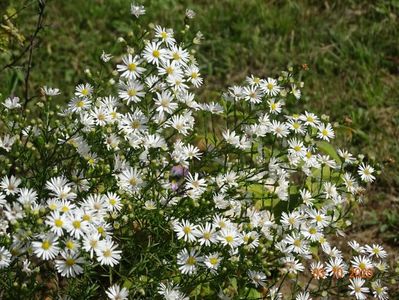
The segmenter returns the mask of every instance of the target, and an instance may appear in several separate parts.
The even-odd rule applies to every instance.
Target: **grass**
[[[304,77],[305,85],[303,107],[321,114],[328,114],[342,125],[339,131],[337,143],[346,146],[351,141],[353,153],[364,153],[379,164],[382,172],[373,188],[367,207],[376,211],[373,226],[384,223],[370,239],[382,240],[378,235],[383,232],[384,242],[397,245],[399,238],[386,235],[390,228],[398,228],[399,220],[398,196],[399,180],[399,88],[399,3],[395,1],[284,1],[258,0],[198,0],[194,1],[150,0],[144,1],[148,14],[143,17],[143,25],[149,21],[169,27],[183,28],[184,11],[188,6],[198,14],[191,24],[192,30],[200,30],[206,38],[197,55],[209,90],[214,91],[226,89],[230,85],[242,82],[247,74],[262,76],[273,76],[290,64],[308,64],[309,70]],[[43,85],[57,86],[63,90],[67,100],[72,93],[74,85],[84,79],[84,68],[95,69],[102,49],[108,50],[114,47],[119,36],[129,34],[132,22],[137,22],[129,13],[130,1],[124,0],[59,1],[49,0],[47,4],[46,27],[40,38],[40,46],[34,52],[34,62],[32,74],[32,89],[36,90]],[[13,68],[0,73],[0,90],[5,98],[11,91],[19,92],[21,88],[21,69]],[[34,29],[35,17],[35,3],[12,20],[22,34],[28,37]],[[27,1],[19,0],[2,0],[0,10],[10,5],[18,9]],[[23,48],[12,38],[10,45],[12,55],[17,55]],[[10,61],[10,54],[0,53],[0,67]],[[200,96],[204,98],[215,97],[215,93],[203,91]],[[364,217],[364,209],[356,217]],[[17,65],[23,65],[24,59]]]

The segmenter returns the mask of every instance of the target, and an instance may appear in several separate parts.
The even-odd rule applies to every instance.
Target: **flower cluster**
[[[281,291],[289,288],[293,299],[301,300],[328,295],[328,293],[351,295],[358,299],[365,299],[368,293],[379,299],[387,299],[385,250],[377,244],[361,246],[353,240],[349,243],[355,254],[348,261],[330,238],[333,233],[343,234],[351,208],[362,200],[367,185],[375,179],[375,171],[363,156],[356,157],[344,149],[336,150],[330,143],[335,137],[334,126],[328,119],[307,111],[296,111],[303,85],[296,77],[297,71],[292,67],[275,77],[248,77],[243,85],[230,87],[217,101],[203,101],[193,92],[203,84],[198,64],[189,45],[198,43],[202,36],[198,33],[184,44],[172,29],[156,26],[127,48],[123,55],[102,53],[101,64],[107,66],[115,63],[108,77],[88,71],[87,81],[77,85],[73,96],[63,110],[52,107],[50,99],[60,94],[60,90],[44,87],[38,107],[43,107],[39,121],[29,120],[18,97],[10,97],[3,101],[6,131],[0,139],[0,146],[5,154],[4,173],[0,185],[0,204],[1,228],[0,267],[10,279],[18,277],[33,290],[45,281],[45,273],[52,274],[58,288],[49,292],[55,295],[89,299],[101,295],[113,299],[144,298],[185,299],[196,297],[251,299],[255,298],[282,299]],[[143,6],[132,4],[131,13],[138,18],[146,12]],[[180,38],[187,40],[190,33],[187,26]],[[186,20],[194,18],[194,11],[186,11]],[[23,111],[22,118],[17,118],[12,112]],[[34,273],[38,273],[39,280],[32,280]]]

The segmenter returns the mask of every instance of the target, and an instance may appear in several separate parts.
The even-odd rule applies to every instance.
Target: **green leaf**
[[[332,145],[325,141],[320,141],[316,142],[317,146],[321,151],[322,152],[328,155],[336,161],[337,163],[341,164],[341,160],[337,153],[335,149]]]

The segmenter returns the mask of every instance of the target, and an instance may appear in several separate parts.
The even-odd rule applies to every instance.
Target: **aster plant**
[[[177,35],[172,29],[156,26],[134,34],[138,38],[121,40],[125,53],[101,53],[101,71],[87,71],[87,81],[78,84],[67,105],[59,107],[52,104],[53,97],[67,97],[55,88],[44,87],[35,104],[37,117],[32,118],[32,109],[16,96],[10,96],[2,102],[0,209],[0,261],[1,295],[5,300],[21,296],[33,298],[38,295],[64,299],[190,299],[314,299],[335,297],[388,299],[386,251],[379,245],[361,245],[351,240],[343,255],[330,237],[344,234],[353,206],[362,201],[367,185],[375,180],[376,171],[365,159],[333,146],[334,126],[325,118],[301,109],[300,69],[294,66],[274,77],[259,78],[251,75],[240,85],[230,87],[212,102],[199,99],[194,92],[204,83],[193,51],[202,38],[200,33],[192,34],[188,25]],[[138,18],[146,12],[143,6],[132,4],[131,13]],[[196,14],[189,10],[186,22]]]

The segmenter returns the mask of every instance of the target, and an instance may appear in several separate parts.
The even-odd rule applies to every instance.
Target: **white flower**
[[[115,284],[111,286],[110,286],[106,292],[108,299],[113,300],[124,300],[128,299],[128,294],[129,296],[128,290],[125,288],[123,286],[122,290],[119,285]]]
[[[276,80],[272,78],[267,78],[267,80],[261,80],[260,84],[260,88],[269,96],[277,96],[279,93],[281,89],[282,88],[278,85],[277,80]]]
[[[318,128],[318,132],[317,136],[321,139],[328,141],[333,138],[335,137],[334,131],[333,130],[331,124],[328,123],[327,125],[323,124],[319,125]]]
[[[6,98],[3,104],[6,108],[12,110],[10,109],[20,108],[21,106],[20,102],[19,104],[20,98],[18,97],[8,97],[10,98]]]
[[[55,260],[55,265],[57,270],[61,275],[61,276],[69,278],[70,277],[75,277],[80,274],[83,273],[83,268],[78,264],[82,264],[84,263],[84,259],[80,257],[78,253],[76,252],[67,251],[63,251],[60,253],[63,259],[57,260]]]
[[[118,175],[119,179],[119,184],[122,189],[128,192],[133,193],[137,192],[140,188],[143,182],[142,178],[141,177],[141,172],[136,169],[138,168],[134,168],[131,167],[124,169],[121,174]]]
[[[137,4],[133,2],[132,4],[131,2],[131,14],[135,16],[137,18],[138,18],[142,15],[144,15],[146,11],[145,12],[145,7],[142,5],[135,5]]]
[[[266,275],[262,272],[255,271],[251,270],[248,271],[248,276],[252,282],[255,286],[256,287],[262,286],[263,288],[265,285]]]
[[[187,249],[184,249],[178,253],[177,258],[177,263],[179,266],[179,270],[183,273],[181,274],[186,274],[191,275],[196,273],[198,264],[202,259],[194,249],[192,249],[188,251]]]
[[[387,253],[383,248],[383,247],[377,244],[373,244],[372,246],[367,245],[365,246],[365,250],[369,253],[370,257],[376,256],[374,257],[378,258],[382,258],[383,259],[387,257]]]
[[[50,96],[56,96],[61,94],[61,91],[57,88],[53,88],[45,86],[43,86],[42,89],[42,91],[45,95]]]
[[[63,229],[65,228],[66,220],[64,215],[60,215],[60,212],[58,211],[52,211],[48,217],[47,215],[47,219],[45,222],[49,227],[50,225],[50,231],[54,233],[58,236],[64,235],[63,234]]]
[[[366,182],[372,182],[375,180],[375,176],[372,175],[373,171],[374,173],[374,168],[369,165],[362,163],[361,164],[358,168],[358,173],[363,181]]]
[[[204,263],[207,268],[212,272],[210,273],[216,273],[218,268],[219,268],[221,260],[220,255],[220,254],[216,252],[205,256],[204,259]]]
[[[100,263],[102,265],[109,265],[112,267],[118,264],[120,259],[121,259],[121,250],[116,250],[117,247],[111,239],[107,239],[105,240],[99,241],[99,244],[98,249],[94,250],[96,251],[97,259]]]
[[[139,66],[139,64],[143,61],[137,55],[133,57],[131,54],[127,54],[122,57],[123,64],[118,64],[117,67],[118,72],[122,73],[121,76],[122,77],[129,79],[135,79],[139,77],[145,70],[145,68]]]
[[[166,61],[167,51],[166,49],[160,48],[161,44],[161,42],[155,43],[156,42],[151,42],[146,45],[146,46],[143,53],[143,57],[147,60],[147,62],[157,65],[157,66]]]
[[[349,288],[351,289],[350,294],[351,295],[353,295],[357,298],[355,299],[362,300],[367,299],[367,297],[365,294],[365,293],[369,293],[369,288],[363,286],[365,282],[365,280],[360,278],[352,278],[354,279],[350,279],[350,283]]]
[[[86,83],[87,84],[80,84],[76,87],[75,94],[76,96],[84,98],[85,97],[89,97],[91,96],[93,92],[93,88],[90,84]]]
[[[9,266],[11,261],[11,254],[8,249],[7,249],[3,246],[1,247],[0,248],[0,269],[3,269]]]
[[[58,246],[57,238],[56,236],[52,234],[48,234],[48,235],[43,237],[41,241],[36,241],[32,242],[32,246],[35,254],[40,258],[44,260],[49,260],[54,258],[58,255],[59,251],[60,250]]]
[[[111,60],[113,56],[112,55],[107,53],[103,50],[101,55],[100,57],[102,61],[106,63],[107,62]]]
[[[137,103],[141,101],[141,97],[142,99],[145,95],[145,92],[143,91],[144,87],[141,83],[135,80],[130,80],[129,78],[129,80],[125,82],[121,81],[119,84],[119,88],[118,93],[119,97],[127,102],[128,105],[131,102]]]
[[[173,227],[174,227],[174,231],[177,233],[178,239],[184,239],[184,241],[192,242],[196,241],[196,237],[200,235],[200,233],[197,228],[199,226],[191,224],[190,222],[186,220],[182,220],[182,222],[176,222]]]
[[[193,10],[189,9],[186,9],[185,15],[188,19],[192,19],[194,18],[196,14]]]
[[[173,36],[173,29],[166,29],[158,25],[155,28],[155,37],[156,37],[162,40],[166,45],[171,46],[175,44],[176,42],[176,41]]]

